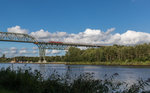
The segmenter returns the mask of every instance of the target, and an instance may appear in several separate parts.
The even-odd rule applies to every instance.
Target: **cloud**
[[[21,50],[20,48],[19,54],[28,54],[29,52],[28,53],[27,48],[22,48]]]
[[[17,50],[17,48],[15,47],[11,47],[10,50]]]
[[[51,35],[50,32],[46,31],[45,32],[42,28],[41,30],[35,32],[31,32],[31,34],[29,35],[33,36],[39,40],[42,40],[40,39],[44,40],[51,37],[49,36]]]
[[[39,48],[37,47],[32,47],[33,50],[37,50]]]
[[[17,54],[17,51],[11,51],[11,54]]]
[[[17,48],[15,47],[11,47],[10,50],[10,54],[17,54]]]
[[[52,49],[51,54],[58,54],[62,51],[58,50],[53,50]]]
[[[31,48],[32,49],[24,48],[26,47],[20,48],[12,47],[7,49],[1,50],[0,49],[0,54],[6,54],[7,57],[11,57],[20,56],[37,56],[38,55],[38,51]]]
[[[109,28],[111,29],[107,29],[106,34],[109,34],[115,30],[115,28]]]
[[[9,32],[14,33],[18,33],[27,34],[28,32],[29,31],[25,29],[21,29],[21,27],[19,26],[14,26],[16,27],[11,27],[6,30]]]
[[[103,39],[106,38],[102,35],[106,34],[100,30],[97,30],[87,29],[83,32],[79,32],[78,34],[69,34],[65,32],[59,32],[51,33],[47,31],[44,31],[43,29],[35,32],[33,32],[31,34],[32,36],[37,37],[38,40],[47,41],[45,42],[50,41],[59,41],[73,43],[96,43],[94,42],[98,43],[96,42],[101,40],[99,39]],[[106,35],[108,33],[107,31]]]
[[[10,47],[12,48],[8,48],[1,50],[1,54],[4,54],[8,57],[13,57],[17,55],[18,53],[18,49],[15,47]]]
[[[49,55],[51,52],[51,50],[46,49],[45,52],[46,55]]]
[[[7,54],[9,54],[9,51],[4,51],[3,53],[6,55]]]
[[[149,43],[150,41],[150,33],[140,32],[139,32],[132,30],[128,30],[125,32],[121,34],[119,33],[112,33],[115,29],[116,28],[111,28],[106,30],[105,32],[99,29],[94,29],[86,28],[85,31],[74,34],[75,33],[59,32],[60,31],[52,33],[43,29],[37,30],[39,31],[31,32],[30,35],[31,35],[38,39],[40,41],[48,42],[49,41],[57,41],[69,43],[76,43],[89,44],[106,45],[120,44],[121,45],[131,45],[145,43]],[[13,27],[7,28],[8,32],[19,33],[26,33],[26,35],[28,31],[25,29],[23,29],[19,26],[15,26]],[[33,50],[35,50],[38,48],[34,47],[33,46]]]
[[[38,52],[34,50],[33,49],[32,54],[37,54]]]
[[[38,31],[34,32],[33,32],[30,34],[38,38],[38,40],[45,41],[45,42],[50,41],[58,41],[70,43],[76,43],[89,44],[106,45],[111,45],[115,44],[124,45],[132,45],[136,44],[149,43],[150,41],[150,33],[140,32],[135,31],[131,30],[127,30],[125,33],[119,34],[121,33],[116,33],[112,34],[112,33],[115,29],[116,28],[111,28],[109,29],[105,32],[99,29],[91,29],[87,28],[84,32],[80,32],[76,34],[73,33],[69,34],[65,32],[59,32],[51,33],[47,31],[45,31],[42,29]]]
[[[89,48],[87,47],[77,47],[80,48],[81,50],[85,50]],[[67,51],[66,50],[66,52],[67,52]]]
[[[19,54],[27,54],[28,53],[27,50],[21,50],[20,49]]]
[[[62,52],[63,51],[57,50],[47,50],[46,48],[46,55],[53,54],[51,55],[56,54],[58,54]]]
[[[131,31],[133,30],[128,30],[127,32],[120,35],[121,38],[120,39],[119,44],[127,45],[138,44],[145,43],[149,43],[150,41],[150,34],[148,33],[141,32]]]

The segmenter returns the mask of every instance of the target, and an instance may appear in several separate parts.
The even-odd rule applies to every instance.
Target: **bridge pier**
[[[47,61],[45,59],[45,55],[46,49],[41,47],[39,47],[39,57],[40,55],[39,59],[40,57],[39,62],[39,63],[43,62],[41,63],[46,63]]]

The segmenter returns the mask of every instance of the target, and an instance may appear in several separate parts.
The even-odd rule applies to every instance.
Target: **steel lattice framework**
[[[36,39],[33,37],[27,34],[15,33],[1,32],[0,33],[0,41],[6,41],[15,42],[19,42],[32,43],[36,42]]]
[[[45,50],[48,49],[63,50],[69,49],[69,47],[102,47],[98,45],[95,45],[84,44],[70,43],[54,43],[44,42],[40,42],[35,38],[34,37],[27,34],[17,33],[4,32],[0,32],[0,41],[3,41],[16,42],[32,43],[36,44],[38,46],[39,50],[40,61],[45,61],[46,63],[45,58]]]

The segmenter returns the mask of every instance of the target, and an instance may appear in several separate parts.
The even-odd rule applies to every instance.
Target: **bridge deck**
[[[74,43],[54,43],[42,42],[37,42],[39,43],[49,45],[49,44],[52,45],[61,45],[74,46],[80,46],[85,47],[83,46],[88,47],[102,47],[102,45],[98,45],[86,44]]]

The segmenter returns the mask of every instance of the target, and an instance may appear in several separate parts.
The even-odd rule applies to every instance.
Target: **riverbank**
[[[52,62],[49,64],[60,64],[73,65],[100,65],[113,66],[150,66],[150,62],[136,62],[132,63],[128,62]]]
[[[145,61],[147,62],[23,62],[21,63],[30,64],[58,64],[73,65],[97,65],[112,66],[150,66],[150,61]],[[12,63],[10,62],[0,62],[1,63]],[[19,63],[17,62],[12,62],[15,63]]]
[[[59,64],[72,65],[102,65],[106,66],[104,65],[109,66],[150,66],[150,62],[148,61],[146,62],[50,62],[44,63],[40,62],[42,63],[36,62],[38,64]]]

